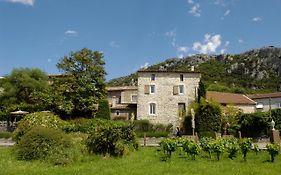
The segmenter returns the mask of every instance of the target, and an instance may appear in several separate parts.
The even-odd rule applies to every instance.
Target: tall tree
[[[106,73],[104,67],[105,63],[103,59],[103,54],[97,51],[92,51],[84,47],[82,50],[75,52],[71,52],[69,56],[66,56],[61,59],[57,65],[60,71],[66,76],[60,80],[65,82],[60,84],[58,88],[65,89],[64,96],[70,101],[73,106],[72,112],[72,116],[85,116],[92,117],[93,113],[97,108],[98,101],[106,96],[105,83],[105,77]]]
[[[198,90],[198,97],[197,102],[200,103],[201,99],[202,98],[206,98],[206,87],[204,83],[200,80]]]
[[[33,100],[32,96],[34,92],[40,92],[48,88],[48,76],[44,72],[39,69],[20,68],[18,69],[14,69],[11,74],[0,80],[0,87],[2,88],[2,92],[0,94],[0,105],[3,111],[10,112],[13,110],[21,109],[22,110],[27,110],[31,112],[39,110],[40,106],[36,105],[36,101]]]

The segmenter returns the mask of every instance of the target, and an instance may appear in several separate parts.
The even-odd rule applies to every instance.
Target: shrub
[[[42,126],[48,128],[60,129],[64,129],[68,124],[57,116],[52,113],[41,112],[37,112],[35,113],[29,114],[25,116],[22,120],[19,121],[17,128],[14,132],[13,134],[13,138],[17,141],[19,141],[21,137],[33,128],[33,127],[38,126]]]
[[[191,156],[194,161],[196,157],[198,154],[199,156],[200,150],[199,144],[198,146],[194,141],[190,140],[185,140],[185,141],[182,145],[183,149],[187,154]]]
[[[213,151],[216,155],[218,161],[219,161],[221,156],[223,153],[225,148],[224,144],[224,140],[222,139],[216,139],[218,140],[214,140],[214,142],[212,144],[212,153]]]
[[[132,125],[127,125],[118,123],[112,124],[112,122],[107,122],[109,123],[104,123],[94,128],[90,133],[87,139],[86,140],[86,145],[90,153],[101,154],[105,156],[107,154],[114,156],[121,156],[127,153],[129,149],[129,148],[136,149],[138,148],[138,144],[137,142],[135,133]]]
[[[235,158],[237,155],[240,149],[238,142],[239,141],[235,138],[230,138],[228,139],[224,139],[225,141],[225,147],[228,153],[228,157],[231,159]]]
[[[246,114],[242,114],[242,113],[237,116],[239,120],[238,123],[240,126],[240,130],[243,136],[246,137],[257,137],[268,134],[267,133],[267,131],[270,125],[269,120],[268,113],[260,112],[255,112],[257,113]]]
[[[77,152],[72,141],[70,137],[65,134],[60,130],[58,130],[51,128],[47,128],[41,126],[35,127],[28,132],[24,135],[22,137],[16,145],[14,149],[18,159],[21,160],[46,160],[51,162],[54,164],[63,164],[63,165],[71,163],[77,158]]]
[[[251,148],[252,144],[252,139],[250,138],[244,138],[240,140],[239,144],[241,151],[242,152],[244,161],[246,161],[246,158],[247,154]]]
[[[0,138],[2,138],[7,139],[12,137],[12,133],[10,132],[0,132]]]
[[[200,139],[200,145],[203,151],[207,153],[208,153],[209,157],[210,158],[211,158],[212,148],[212,144],[214,141],[214,139],[210,137],[204,137]]]
[[[151,123],[147,120],[135,120],[134,123],[134,127],[139,137],[143,137],[145,132],[147,137],[166,137],[172,132],[173,126],[172,124],[165,125],[163,124],[153,124]]]
[[[260,150],[258,144],[255,143],[253,147],[253,151],[255,152],[256,156]]]
[[[105,119],[110,120],[111,118],[110,110],[109,105],[109,103],[107,99],[101,99],[99,102],[99,106],[97,112],[95,116],[95,118],[101,119]]]
[[[267,151],[270,155],[271,157],[271,162],[274,162],[276,156],[279,154],[280,150],[280,145],[276,143],[272,143],[274,144],[268,144],[266,145]]]
[[[166,160],[171,158],[173,152],[176,150],[177,146],[177,141],[174,139],[166,138],[168,139],[164,139],[160,142],[160,146],[164,154],[163,160]]]
[[[221,126],[221,124],[222,112],[220,107],[219,104],[218,104],[214,102],[210,102],[204,101],[206,100],[202,98],[196,110],[196,114],[195,119],[197,130],[199,133],[207,131],[216,132],[220,132]]]

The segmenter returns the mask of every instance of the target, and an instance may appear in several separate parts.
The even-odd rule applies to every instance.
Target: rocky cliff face
[[[187,57],[182,59],[176,58],[168,59],[165,61],[146,68],[152,70],[190,70],[193,65],[196,70],[202,72],[202,80],[212,87],[224,86],[228,88],[233,88],[237,90],[239,88],[248,90],[263,91],[281,91],[280,82],[281,84],[281,48],[276,48],[271,46],[258,49],[253,49],[243,53],[231,55],[230,54],[218,55],[206,55],[200,54]],[[135,85],[137,84],[137,75],[135,73],[128,76],[114,79],[107,83],[112,86]],[[225,90],[216,89],[223,92]],[[216,90],[215,88],[210,90]],[[229,89],[228,91],[233,91]]]

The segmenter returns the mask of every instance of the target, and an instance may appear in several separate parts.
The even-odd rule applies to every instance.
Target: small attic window
[[[183,74],[180,74],[180,81],[183,81],[184,79],[184,78]]]
[[[156,74],[155,76],[155,74],[151,74],[151,81],[155,81]]]

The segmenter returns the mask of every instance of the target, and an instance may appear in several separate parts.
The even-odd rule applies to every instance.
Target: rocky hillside
[[[200,71],[202,74],[202,79],[208,86],[208,90],[212,90],[229,92],[244,93],[270,92],[281,91],[281,48],[276,48],[271,46],[258,49],[254,49],[240,54],[230,55],[231,54],[215,55],[202,55],[202,54],[190,56],[182,59],[176,58],[168,59],[165,61],[148,67],[149,70],[190,70],[191,66],[194,66],[196,71]],[[136,73],[108,81],[108,85],[112,86],[135,85],[137,84],[137,74]]]

